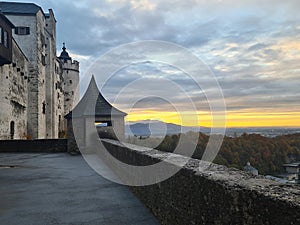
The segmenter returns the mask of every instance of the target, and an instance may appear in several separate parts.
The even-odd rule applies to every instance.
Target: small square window
[[[30,27],[16,27],[15,30],[15,34],[20,35],[29,35],[30,33]]]

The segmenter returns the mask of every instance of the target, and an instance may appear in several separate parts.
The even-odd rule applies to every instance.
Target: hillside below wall
[[[67,152],[67,139],[39,139],[37,140],[0,140],[0,153],[10,153],[8,152],[15,153],[54,153]]]
[[[202,166],[207,166],[207,162],[191,159],[176,175],[162,182],[153,185],[137,187],[131,187],[132,190],[144,203],[164,225],[198,225],[202,224],[235,225],[283,225],[300,224],[300,186],[295,186],[283,185],[266,179],[261,176],[255,176],[239,170],[213,164],[209,166],[209,169],[199,170]],[[102,141],[111,154],[120,160],[135,165],[140,165],[141,161],[148,165],[150,163],[157,163],[162,157],[173,153],[165,153],[154,150],[145,151],[145,148],[140,148],[136,146],[132,149],[124,146],[119,142],[106,139]],[[176,155],[175,160],[167,161],[174,166],[180,166],[180,156]]]

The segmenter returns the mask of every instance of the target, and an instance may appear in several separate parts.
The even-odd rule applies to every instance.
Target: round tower
[[[66,50],[65,43],[63,43],[63,46],[62,51],[59,57],[57,58],[60,60],[62,68],[62,73],[64,88],[64,111],[65,115],[69,113],[79,101],[79,62],[71,58]]]

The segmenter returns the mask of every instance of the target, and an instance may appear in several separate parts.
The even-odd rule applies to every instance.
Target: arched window
[[[10,136],[12,140],[14,139],[15,127],[15,123],[16,122],[12,121],[10,123]]]

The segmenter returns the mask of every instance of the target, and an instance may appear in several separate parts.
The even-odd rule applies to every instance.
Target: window
[[[61,129],[61,115],[59,115],[58,118],[58,123],[59,121],[58,127],[58,131],[62,130]]]
[[[45,114],[46,112],[46,103],[44,101],[42,104],[42,113]]]
[[[3,29],[4,28],[0,27],[0,44],[2,44],[3,43],[2,34],[3,33]]]
[[[69,80],[70,84],[72,84],[72,80]]]
[[[45,67],[46,63],[46,58],[43,54],[42,56],[42,63]]]
[[[112,126],[112,122],[110,121],[98,121],[100,122],[95,122],[95,126],[98,127],[108,127]]]
[[[45,37],[41,32],[40,37],[42,45],[43,46],[44,46],[46,42],[45,41]]]
[[[15,127],[15,122],[13,121],[11,121],[10,126],[10,136],[12,140],[14,139]]]
[[[4,45],[7,49],[8,48],[9,48],[8,32],[6,31],[4,31],[3,37],[4,41],[3,39]]]
[[[15,30],[15,34],[20,35],[29,35],[30,33],[30,27],[16,27]]]

